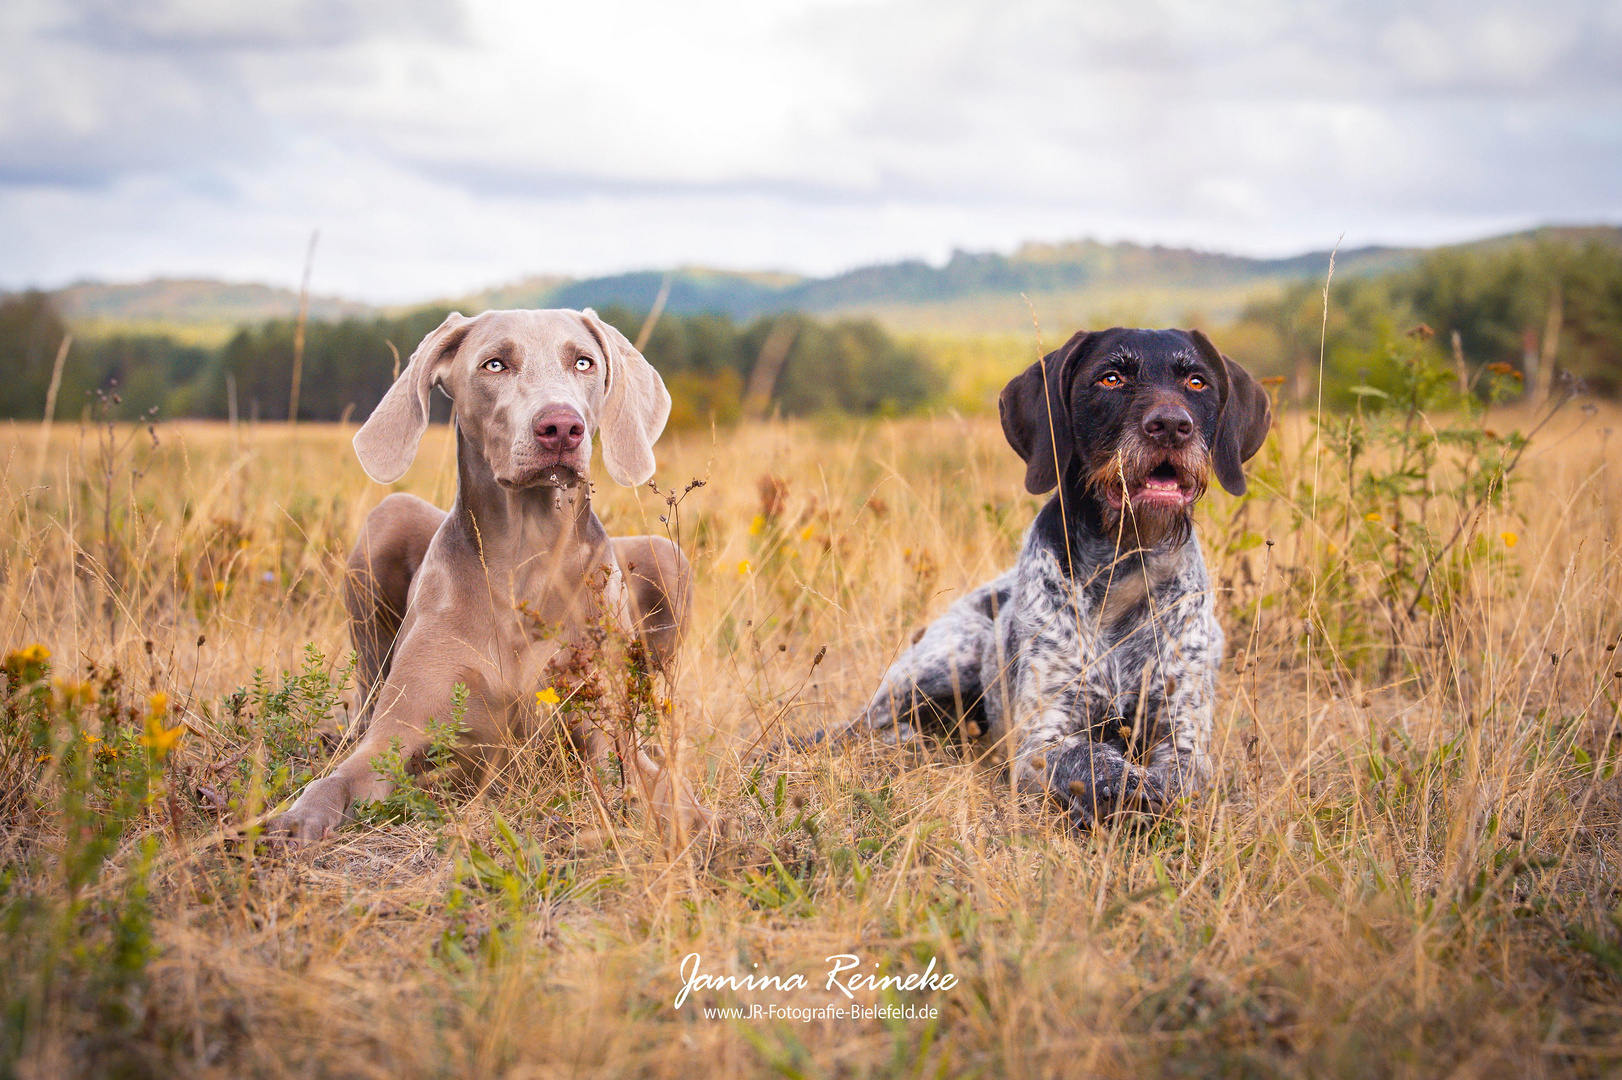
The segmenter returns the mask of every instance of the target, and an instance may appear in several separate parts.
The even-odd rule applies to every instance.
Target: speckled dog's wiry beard
[[[1192,529],[1192,508],[1205,492],[1210,476],[1210,457],[1203,440],[1196,438],[1183,447],[1167,449],[1136,439],[1123,440],[1112,454],[1097,461],[1084,473],[1083,482],[1099,512],[1103,534],[1124,550],[1175,547],[1186,541]],[[1163,486],[1175,480],[1180,497],[1178,504],[1144,496],[1145,484],[1154,483]]]

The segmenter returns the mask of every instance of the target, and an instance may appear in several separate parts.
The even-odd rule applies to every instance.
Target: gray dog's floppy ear
[[[1196,329],[1189,332],[1198,349],[1216,372],[1221,402],[1215,445],[1211,448],[1214,470],[1219,481],[1230,494],[1243,496],[1248,486],[1241,466],[1258,451],[1265,440],[1271,425],[1270,402],[1264,389],[1239,365],[1220,353],[1204,333]]]
[[[417,346],[408,363],[353,439],[353,445],[365,472],[378,483],[391,483],[403,475],[412,463],[429,418],[429,396],[474,321],[454,311]]]
[[[581,311],[584,322],[603,347],[606,355],[604,404],[599,426],[605,467],[613,479],[621,485],[634,486],[646,483],[654,474],[655,462],[652,448],[665,427],[671,408],[671,398],[658,372],[619,330],[603,321],[591,308]]]
[[[1068,400],[1068,374],[1072,369],[1074,356],[1085,348],[1094,334],[1079,331],[1062,347],[1033,364],[1005,386],[998,399],[999,414],[1006,439],[1027,465],[1025,487],[1032,494],[1044,494],[1056,487],[1074,455],[1073,429]]]

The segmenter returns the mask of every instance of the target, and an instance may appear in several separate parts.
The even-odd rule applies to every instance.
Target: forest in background
[[[940,376],[917,351],[899,342],[871,319],[820,320],[793,313],[739,323],[724,314],[664,315],[655,324],[644,351],[671,389],[673,426],[736,422],[747,407],[794,416],[825,414],[900,415],[932,402],[942,387]],[[61,374],[55,416],[72,419],[88,408],[120,418],[182,418],[286,420],[289,415],[297,323],[290,319],[275,319],[240,329],[222,348],[209,349],[166,334],[116,335],[72,341]],[[445,318],[448,308],[435,305],[400,314],[308,322],[302,358],[298,418],[326,422],[368,416],[416,344]],[[31,291],[0,302],[0,417],[33,419],[43,416],[58,350],[70,329],[47,295]],[[599,313],[634,341],[646,316],[612,305]]]
[[[1359,397],[1358,388],[1392,392],[1401,376],[1404,339],[1419,327],[1424,349],[1455,365],[1471,383],[1488,365],[1504,365],[1522,380],[1528,394],[1541,399],[1562,378],[1580,380],[1587,392],[1612,399],[1622,393],[1622,246],[1613,239],[1592,237],[1442,248],[1427,253],[1411,266],[1371,276],[1338,277],[1331,283],[1326,316],[1322,282],[1303,282],[1247,306],[1239,320],[1236,337],[1251,342],[1272,374],[1289,375],[1296,395],[1303,401],[1315,383],[1321,347],[1326,405],[1348,407]]]
[[[1559,377],[1578,379],[1594,395],[1622,394],[1622,233],[1612,229],[1552,229],[1419,253],[1366,248],[1337,263],[1323,339],[1324,402],[1338,408],[1391,389],[1400,377],[1405,336],[1427,326],[1424,345],[1471,383],[1491,364],[1514,371],[1532,396],[1542,396]],[[990,409],[997,385],[1036,354],[1030,335],[906,334],[867,314],[789,311],[742,317],[724,310],[690,310],[703,301],[672,286],[673,304],[654,325],[645,352],[672,389],[674,427],[732,422],[746,415],[900,415],[936,407]],[[234,409],[243,419],[285,420],[291,395],[296,321],[285,317],[247,322],[217,346],[177,330],[124,329],[103,320],[76,321],[61,309],[76,294],[18,293],[0,298],[0,417],[32,419],[43,415],[56,356],[70,329],[78,327],[63,366],[55,416],[70,420],[97,403],[120,418],[227,418]],[[1314,400],[1324,311],[1323,280],[1301,277],[1312,257],[1267,262],[1125,246],[1083,245],[1028,248],[974,264],[965,255],[937,271],[914,263],[856,271],[824,283],[823,293],[866,280],[875,308],[905,294],[921,301],[944,289],[947,303],[979,304],[1026,281],[1025,270],[1044,267],[1032,283],[1082,279],[1065,259],[1095,267],[1094,280],[1213,289],[1234,287],[1234,274],[1248,275],[1257,292],[1227,321],[1190,309],[1176,324],[1204,326],[1228,352],[1259,374],[1288,377],[1295,401]],[[391,382],[396,365],[453,305],[438,303],[400,312],[355,312],[310,319],[303,355],[298,418],[327,421],[367,415]],[[465,312],[524,303],[594,304],[630,338],[637,338],[648,305],[618,302],[615,288],[597,296],[583,282],[552,283],[547,297],[492,294],[456,305]],[[1129,305],[1095,312],[1096,324],[1152,321]],[[805,293],[811,287],[754,275],[752,288]],[[1076,326],[1047,326],[1048,348]]]

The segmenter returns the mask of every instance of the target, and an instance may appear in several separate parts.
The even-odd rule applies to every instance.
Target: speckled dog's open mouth
[[[1127,482],[1125,490],[1130,493],[1131,503],[1136,507],[1184,508],[1191,505],[1199,496],[1200,484],[1171,458],[1163,459],[1138,480]],[[1123,503],[1123,489],[1119,480],[1106,487],[1105,494],[1112,508],[1120,509]]]

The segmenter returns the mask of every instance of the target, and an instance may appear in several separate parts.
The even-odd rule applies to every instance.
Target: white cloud
[[[0,18],[0,284],[185,272],[292,280],[310,227],[324,230],[317,272],[332,288],[379,299],[439,294],[529,272],[593,272],[683,261],[830,271],[856,262],[1091,233],[1270,253],[1351,240],[1443,240],[1505,225],[1622,216],[1615,180],[1622,150],[1622,4],[1579,2],[1294,3],[1287,1],[1113,3],[856,0],[532,3],[351,0],[173,1],[144,5],[13,0]]]

